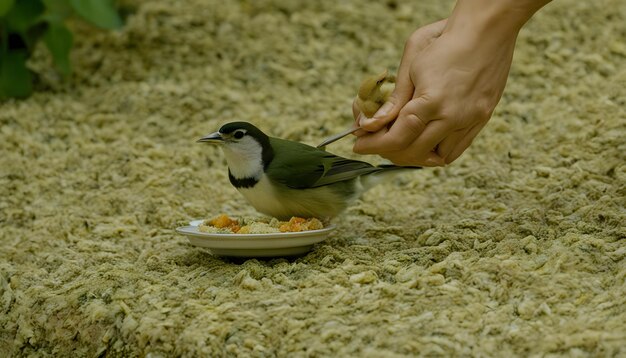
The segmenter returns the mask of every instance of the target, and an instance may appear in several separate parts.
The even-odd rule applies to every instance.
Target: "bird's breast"
[[[251,187],[238,187],[237,189],[257,211],[281,219],[288,219],[293,216],[326,218],[335,216],[345,209],[349,202],[356,197],[356,193],[351,190],[347,193],[341,193],[333,189],[329,186],[307,189],[293,189],[271,181],[266,175],[263,175],[255,185]]]
[[[282,198],[280,193],[276,191],[276,190],[266,175],[262,175],[252,186],[240,186],[234,185],[237,189],[248,201],[254,207],[259,211],[276,217],[275,213],[281,213],[285,211],[284,203],[284,198]]]

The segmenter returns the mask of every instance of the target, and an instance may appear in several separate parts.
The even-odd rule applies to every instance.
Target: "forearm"
[[[489,34],[490,37],[496,41],[512,37],[515,38],[518,32],[533,15],[533,14],[552,0],[458,0],[449,20],[444,32],[458,32],[467,34],[475,34],[484,39],[484,34]]]

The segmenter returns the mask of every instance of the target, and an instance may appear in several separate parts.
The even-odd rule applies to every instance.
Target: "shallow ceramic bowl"
[[[192,245],[207,248],[215,255],[224,256],[249,257],[263,257],[286,256],[298,255],[303,254],[311,250],[313,245],[326,239],[331,231],[335,229],[335,225],[330,225],[322,229],[297,232],[293,232],[262,234],[228,234],[208,233],[199,231],[198,227],[204,220],[194,220],[189,223],[189,226],[177,227],[176,232],[186,236]]]

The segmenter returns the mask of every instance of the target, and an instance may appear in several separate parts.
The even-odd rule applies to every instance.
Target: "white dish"
[[[293,232],[262,234],[226,234],[208,233],[199,231],[198,227],[203,220],[194,220],[189,223],[189,226],[177,227],[176,232],[186,236],[192,245],[207,248],[215,255],[224,256],[249,257],[263,257],[286,256],[303,254],[311,250],[313,245],[326,239],[331,231],[335,229],[335,225],[330,225],[322,229],[298,232]]]

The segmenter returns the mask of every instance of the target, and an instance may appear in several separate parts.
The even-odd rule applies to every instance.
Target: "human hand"
[[[414,32],[406,43],[396,82],[396,87],[386,104],[370,119],[362,115],[357,106],[353,104],[353,114],[362,129],[355,133],[358,137],[353,149],[357,154],[378,154],[399,165],[437,166],[451,163],[465,151],[488,121],[504,90],[510,67],[516,38],[519,30],[532,14],[506,10],[508,17],[492,8],[476,7],[476,2],[459,1],[451,18],[421,28]]]

